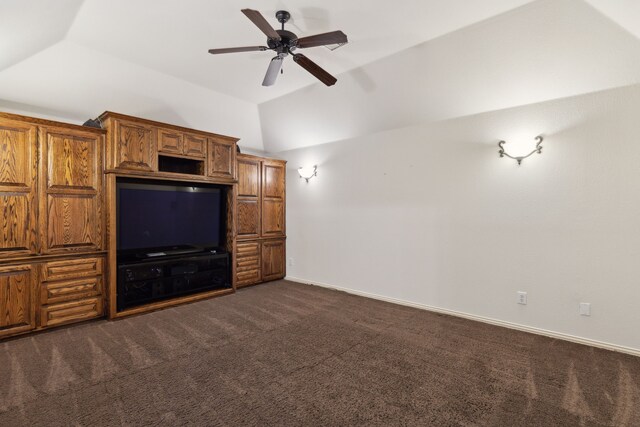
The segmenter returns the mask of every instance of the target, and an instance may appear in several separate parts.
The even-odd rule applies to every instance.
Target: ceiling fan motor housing
[[[281,40],[267,39],[267,44],[270,49],[274,49],[280,53],[288,53],[296,48],[298,39],[297,35],[289,31],[285,30],[275,30],[280,36]],[[282,52],[279,51],[282,50]]]

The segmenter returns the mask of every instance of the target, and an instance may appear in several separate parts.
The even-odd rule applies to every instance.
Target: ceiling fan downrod
[[[280,10],[276,12],[276,17],[277,19],[282,25],[281,29],[284,30],[284,27],[285,23],[289,21],[290,17],[291,16],[289,12],[284,10]]]

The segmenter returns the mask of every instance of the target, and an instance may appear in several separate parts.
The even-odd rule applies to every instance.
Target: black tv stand
[[[143,259],[128,257],[122,257],[118,260],[117,277],[117,294],[116,303],[118,312],[135,307],[155,302],[192,294],[219,289],[228,289],[232,287],[231,280],[229,254],[225,252],[211,251],[203,251],[199,248],[200,253],[174,254]]]

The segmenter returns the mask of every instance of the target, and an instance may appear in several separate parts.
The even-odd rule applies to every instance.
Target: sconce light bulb
[[[300,167],[298,170],[300,177],[304,179],[305,179],[307,183],[312,177],[317,176],[317,166],[313,165],[315,166]]]

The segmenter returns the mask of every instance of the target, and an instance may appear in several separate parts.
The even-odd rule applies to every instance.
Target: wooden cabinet
[[[138,176],[185,179],[191,177],[195,181],[205,181],[217,183],[234,184],[236,177],[236,164],[237,138],[167,124],[111,112],[105,112],[100,117],[103,128],[107,130],[106,153],[107,173],[129,174]]]
[[[191,134],[185,134],[184,139],[184,147],[183,154],[190,157],[205,158],[207,153],[207,138],[203,136]]]
[[[103,227],[102,208],[102,161],[103,137],[94,133],[55,127],[42,127],[39,132],[42,143],[43,172],[41,173],[40,224],[42,239],[41,247],[43,253],[56,253],[99,250],[103,247],[102,231]]]
[[[283,278],[285,273],[285,184],[286,162],[248,155],[240,154],[237,158],[237,171],[238,175],[236,216],[237,220],[237,238],[236,285],[240,287],[265,281]]]
[[[40,306],[39,327],[48,327],[80,321],[102,316],[104,302],[102,285],[103,281],[103,257],[87,257],[82,258],[47,262],[41,266],[42,283],[40,287]]]
[[[165,154],[183,156],[194,158],[202,159],[206,158],[207,150],[207,140],[206,136],[191,133],[187,133],[177,130],[160,128],[158,132],[158,151]]]
[[[158,134],[158,152],[183,155],[183,134],[179,132],[165,129],[159,129]]]
[[[237,243],[236,268],[237,279],[236,286],[240,287],[255,284],[261,282],[261,271],[260,242],[257,241]]]
[[[216,138],[208,138],[208,157],[207,172],[208,176],[213,177],[226,178],[235,179],[236,147],[235,141]]]
[[[262,280],[264,281],[280,279],[285,276],[285,243],[284,239],[278,239],[276,240],[266,240],[262,242],[261,256],[262,264]]]
[[[285,163],[281,161],[266,160],[263,162],[262,197],[262,237],[285,237]]]
[[[157,129],[152,126],[134,121],[127,120],[116,118],[107,117],[104,122],[105,126],[110,127],[113,131],[109,133],[109,141],[107,145],[107,167],[110,169],[126,169],[138,171],[157,171],[157,165],[158,161],[157,152]]]
[[[42,307],[40,315],[41,323],[41,327],[48,327],[77,322],[102,316],[103,312],[103,300],[99,297],[90,298],[58,304],[48,305]]]
[[[43,283],[41,287],[41,291],[40,295],[42,304],[51,304],[81,299],[88,297],[99,296],[102,292],[102,281],[101,277],[88,277],[84,278],[48,283]]]
[[[0,117],[0,214],[2,218],[0,225],[0,257],[5,258],[38,253],[38,246],[36,217],[37,209],[37,126],[33,124]]]
[[[237,206],[237,239],[259,238],[261,233],[261,202],[260,198],[261,190],[261,159],[239,155],[237,162],[238,175]]]
[[[0,337],[17,334],[31,330],[36,327],[35,320],[34,286],[35,278],[34,270],[32,265],[19,265],[17,266],[0,267]]]
[[[56,309],[56,304],[75,302],[92,298],[96,300],[94,307],[100,309],[102,302],[102,270],[101,257],[94,255],[104,248],[103,234],[105,229],[102,207],[104,130],[89,128],[4,113],[0,113],[0,229],[0,256],[3,262],[0,268],[0,337],[6,337],[58,324],[56,320],[49,322],[42,322],[43,310]],[[66,316],[75,316],[79,309],[75,308],[70,311],[56,311],[57,319]]]

